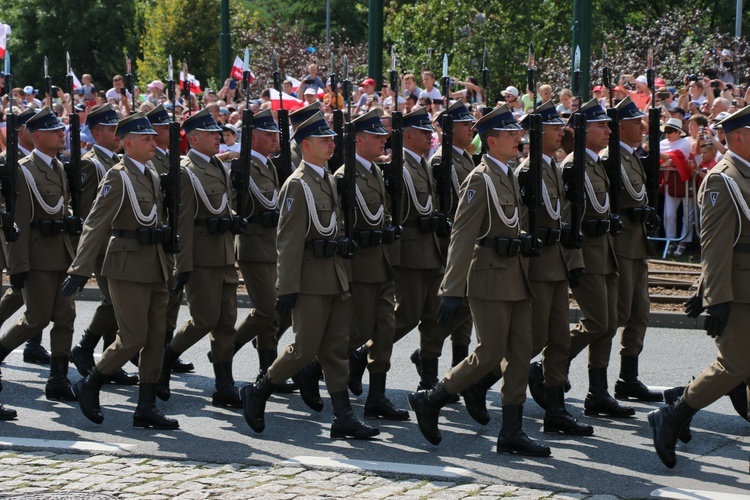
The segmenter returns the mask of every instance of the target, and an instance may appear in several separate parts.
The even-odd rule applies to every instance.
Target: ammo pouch
[[[332,257],[338,253],[340,253],[339,246],[339,240],[317,239],[319,240],[305,241],[305,249],[312,250],[315,257],[328,258]]]
[[[421,233],[433,233],[437,231],[440,225],[440,216],[436,213],[420,217],[417,220],[417,225]]]
[[[522,240],[518,238],[483,238],[476,241],[477,245],[489,248],[493,248],[498,256],[505,257],[513,257],[519,254],[522,244]]]
[[[561,235],[561,229],[545,228],[539,228],[538,233],[538,239],[541,240],[543,245],[548,246],[552,246],[556,244],[560,239]]]
[[[195,220],[195,226],[206,227],[210,235],[211,234],[224,234],[232,229],[232,224],[230,218],[222,217],[212,217],[205,219],[199,219]]]
[[[375,247],[380,245],[383,241],[384,232],[381,230],[362,230],[360,231],[356,231],[354,235],[354,240],[359,246],[364,247]]]
[[[263,212],[259,216],[260,222],[263,227],[277,227],[279,220],[279,210],[268,210]]]
[[[64,220],[60,219],[53,220],[33,220],[30,225],[32,229],[37,229],[44,236],[55,236],[60,234],[64,232],[66,228]]]
[[[608,233],[610,229],[610,219],[589,219],[583,221],[582,226],[582,230],[585,235],[590,236],[597,237],[602,236]]]
[[[399,237],[399,228],[393,225],[389,225],[382,229],[383,236],[382,234],[382,243],[388,245],[394,243]]]
[[[635,207],[628,210],[628,214],[631,222],[634,224],[645,224],[648,220],[651,215],[654,211],[653,207],[647,206],[642,207]]]

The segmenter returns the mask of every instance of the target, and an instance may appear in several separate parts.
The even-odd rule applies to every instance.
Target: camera
[[[731,103],[732,106],[736,107],[737,105],[737,100],[732,100]]]
[[[715,81],[711,81],[710,86],[713,88],[718,88],[720,87],[720,83],[719,82],[714,80]]]
[[[120,93],[122,96],[126,96],[127,94],[127,89],[123,87],[124,88],[120,88]]]
[[[687,77],[686,77],[688,81],[698,81],[699,79],[698,75],[694,73],[690,74],[687,74]]]
[[[55,97],[60,90],[61,89],[57,86],[52,85],[50,90],[52,95]]]
[[[308,84],[314,84],[315,82],[315,80],[311,78],[310,78],[303,80],[303,83]]]

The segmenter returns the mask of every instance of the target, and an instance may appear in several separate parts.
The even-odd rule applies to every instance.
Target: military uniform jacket
[[[168,173],[169,169],[169,158],[168,154],[162,153],[157,147],[154,158],[150,162],[156,172],[158,176]]]
[[[5,233],[0,227],[0,269],[8,268],[9,257],[8,254],[8,248]],[[0,165],[6,165],[7,150],[0,152]],[[18,154],[17,158],[19,162],[27,155],[19,146],[18,150]],[[5,210],[5,200],[0,195],[0,210]]]
[[[48,166],[33,150],[32,154],[19,161],[16,184],[18,193],[15,218],[20,231],[18,240],[8,244],[9,259],[8,266],[11,274],[32,270],[51,271],[66,271],[73,258],[74,250],[67,232],[52,236],[43,236],[38,228],[31,229],[32,221],[51,220],[60,220],[71,213],[69,209],[70,200],[65,173],[60,162],[56,158],[52,160],[55,170]],[[44,210],[56,207],[61,204],[59,209],[51,214]],[[27,181],[24,171],[29,173],[31,186]]]
[[[97,147],[95,146],[88,152],[81,157],[81,214],[81,218],[85,219],[91,209],[98,192],[98,186],[105,173],[121,161],[118,156],[110,157]]]
[[[108,278],[141,283],[157,283],[168,280],[169,267],[161,244],[143,245],[133,238],[125,238],[112,235],[112,229],[133,231],[146,227],[160,227],[164,217],[163,201],[159,186],[159,179],[155,172],[146,166],[144,174],[127,156],[106,173],[91,211],[85,222],[76,257],[69,270],[70,274],[89,276],[94,270],[96,257],[103,244],[108,243],[101,273]]]
[[[477,240],[481,238],[518,238],[521,230],[520,210],[521,206],[521,196],[512,170],[506,175],[497,164],[485,156],[461,187],[460,198],[452,231],[445,274],[439,292],[441,296],[464,297],[502,301],[517,301],[532,297],[533,293],[525,271],[521,254],[511,257],[497,255],[494,249],[477,245]],[[492,185],[497,195],[497,203],[506,219],[517,221],[514,225],[508,225],[502,220],[487,183]]]
[[[373,162],[371,173],[362,162],[357,161],[356,168],[356,185],[363,199],[356,201],[354,232],[363,231],[382,230],[390,221],[390,215],[386,212],[387,198],[383,177],[379,167]],[[382,243],[377,246],[358,246],[355,256],[350,262],[353,281],[363,283],[382,283],[394,277],[388,253],[388,246]],[[334,175],[339,178],[344,176],[345,167],[341,166]],[[361,203],[364,200],[368,214],[364,213]],[[380,212],[382,216],[372,218]]]
[[[561,170],[549,163],[543,158],[542,163],[542,180],[548,196],[540,195],[545,205],[538,209],[538,227],[559,230],[562,222],[570,222],[569,204],[564,194],[564,186]],[[528,275],[530,280],[539,281],[564,281],[568,279],[567,265],[562,245],[559,241],[555,244],[550,246],[542,245],[541,250],[541,255],[528,259]],[[517,178],[521,171],[529,170],[529,159],[527,158],[520,164],[515,173]],[[525,217],[528,209],[525,204],[521,212]],[[558,215],[558,219],[553,218],[550,212]]]
[[[333,295],[348,291],[348,280],[343,260],[338,254],[331,257],[316,257],[311,249],[305,249],[305,242],[337,239],[340,233],[343,216],[335,184],[331,176],[321,177],[314,169],[303,162],[286,181],[280,193],[280,217],[276,245],[278,257],[277,271],[278,269],[277,287],[279,295],[298,293],[321,295]],[[325,231],[321,232],[312,221],[315,216]],[[313,206],[314,214],[309,210],[309,205]]]
[[[451,174],[451,206],[446,209],[445,207],[440,207],[441,211],[447,215],[452,220],[455,216],[455,214],[458,204],[460,188],[466,178],[474,170],[475,165],[468,152],[459,153],[454,146],[451,151],[452,155],[452,162],[453,170]],[[434,169],[439,167],[442,160],[442,146],[437,149],[429,161],[432,173],[434,173]]]
[[[253,187],[246,195],[246,212],[253,221],[248,225],[244,234],[236,237],[237,258],[242,261],[275,263],[277,259],[276,248],[276,227],[264,227],[259,220],[260,214],[266,211],[278,209],[279,184],[277,171],[269,160],[266,166],[257,158],[251,155],[250,170],[250,179],[257,189],[257,193],[253,193]]]
[[[702,268],[701,283],[703,291],[703,304],[707,306],[728,302],[750,303],[750,214],[746,201],[750,199],[750,167],[739,159],[730,151],[708,174],[702,183],[699,193],[701,213],[701,230]]]
[[[408,187],[409,181],[413,185],[417,203],[425,208],[429,205],[433,207],[425,215],[428,215],[434,211],[437,200],[431,171],[414,158],[410,153],[404,151],[404,177],[405,191],[402,197],[402,224],[404,228],[401,238],[395,244],[391,245],[391,261],[393,265],[418,269],[443,269],[443,262],[438,239],[436,233],[421,233],[417,225],[418,219],[423,215],[419,213]]]
[[[234,265],[234,237],[230,230],[221,234],[210,234],[207,227],[196,225],[196,221],[204,221],[210,217],[231,218],[232,214],[230,206],[231,194],[231,185],[228,174],[222,163],[214,158],[207,162],[192,150],[181,160],[181,205],[178,225],[182,251],[176,254],[176,273],[191,272],[196,266],[218,267]]]
[[[565,254],[569,269],[584,268],[588,274],[609,274],[617,271],[617,264],[614,249],[613,237],[608,233],[602,236],[594,236],[584,235],[583,248],[579,249],[566,250]],[[589,154],[585,152],[585,171],[590,181],[594,194],[599,205],[603,205],[606,201],[609,189],[609,181],[605,170],[602,164],[593,160]],[[609,217],[609,208],[603,214],[596,211],[587,193],[585,197],[586,203],[582,221],[593,219],[603,219]],[[565,168],[567,164],[573,161],[573,152],[564,159],[561,168]]]

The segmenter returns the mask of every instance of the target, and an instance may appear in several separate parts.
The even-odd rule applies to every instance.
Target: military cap
[[[453,122],[475,122],[476,120],[464,103],[460,100],[455,101],[446,109],[440,114],[449,113],[453,118]]]
[[[267,109],[254,114],[253,115],[252,124],[254,129],[261,131],[268,132],[272,132],[279,133],[280,131],[273,117],[272,110]]]
[[[597,99],[591,99],[570,116],[582,113],[586,118],[586,122],[589,123],[593,122],[610,121],[610,119],[607,115],[605,110],[602,108]]]
[[[116,110],[113,105],[108,103],[93,108],[86,118],[86,124],[90,127],[95,125],[110,126],[116,126],[120,119],[120,118]]]
[[[560,124],[564,126],[565,122],[560,117],[551,99],[537,107],[536,113],[541,114],[543,124],[550,125]],[[530,126],[530,114],[527,114],[519,120],[523,128],[528,130]]]
[[[26,125],[27,121],[33,116],[37,113],[35,108],[30,107],[22,112],[16,115],[16,123],[17,129]]]
[[[472,128],[480,135],[491,130],[516,131],[523,129],[514,116],[507,104],[505,104],[484,115],[481,119],[476,122]]]
[[[320,112],[320,106],[317,102],[313,102],[313,103],[291,112],[289,116],[290,120],[292,126],[295,127],[304,122],[314,115],[315,113]]]
[[[728,134],[740,128],[745,128],[750,127],[750,106],[746,106],[730,115],[721,121],[716,125],[717,127],[721,126],[724,132]]]
[[[632,100],[629,95],[618,103],[615,107],[619,120],[627,120],[640,119],[647,116],[645,112],[641,111]]]
[[[185,131],[187,133],[197,130],[197,131],[212,132],[222,132],[222,129],[217,124],[207,107],[192,115],[183,121],[182,127]]]
[[[26,127],[30,132],[43,131],[51,131],[63,129],[65,126],[53,112],[50,107],[45,107],[26,121]]]
[[[305,139],[309,137],[330,137],[338,135],[330,128],[323,115],[319,111],[299,125],[295,131],[292,137],[297,143],[301,143]]]
[[[171,118],[164,106],[160,104],[147,113],[147,117],[152,126],[164,126],[169,125],[173,123]]]
[[[403,116],[403,123],[402,121],[403,128],[413,127],[422,130],[433,132],[434,128],[431,123],[426,107],[420,107]]]
[[[374,109],[358,117],[352,122],[355,129],[355,133],[363,132],[375,135],[388,135],[387,131],[384,127],[377,110]]]
[[[119,135],[121,139],[128,134],[145,135],[158,135],[152,127],[151,123],[144,112],[137,112],[121,120],[116,126],[115,133]]]

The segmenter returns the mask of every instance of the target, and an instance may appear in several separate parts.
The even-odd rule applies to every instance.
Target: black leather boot
[[[546,392],[544,383],[543,368],[540,361],[530,363],[528,387],[533,399],[542,409],[547,410]]]
[[[42,334],[41,332],[36,335],[27,341],[23,353],[23,362],[44,365],[50,365],[50,354],[41,344],[42,338]]]
[[[162,401],[169,401],[171,394],[169,384],[170,383],[171,367],[174,362],[180,355],[171,350],[171,346],[167,346],[164,351],[164,355],[161,372],[157,383],[156,394]]]
[[[363,345],[355,350],[353,354],[349,358],[349,378],[348,385],[349,389],[356,397],[363,393],[362,381],[368,362],[368,357],[369,351],[366,345]]]
[[[215,388],[212,397],[212,405],[216,407],[221,407],[242,408],[242,403],[239,396],[238,389],[235,387],[232,372],[232,364],[231,363],[217,363],[213,365],[215,376]]]
[[[264,415],[266,403],[274,390],[274,386],[271,382],[267,371],[261,378],[253,384],[247,384],[241,388],[239,392],[242,403],[244,418],[248,425],[257,433],[263,432],[265,425]]]
[[[547,407],[545,414],[543,431],[549,433],[559,433],[576,436],[591,436],[595,432],[592,426],[579,423],[566,409],[564,399],[564,389],[561,385],[560,387],[545,387]]]
[[[48,400],[65,401],[77,401],[77,396],[73,393],[69,379],[67,378],[69,361],[67,357],[59,356],[52,356],[50,363],[50,374],[45,387],[45,395]]]
[[[676,465],[676,457],[675,448],[679,433],[681,429],[692,417],[698,410],[691,408],[686,402],[683,396],[672,405],[669,405],[653,411],[648,414],[649,423],[653,430],[653,440],[655,449],[662,462],[670,469]]]
[[[416,415],[420,431],[427,440],[434,445],[440,444],[442,437],[438,425],[439,414],[440,410],[448,401],[452,396],[445,388],[442,382],[438,382],[434,387],[428,390],[421,390],[415,393],[410,394],[408,398],[410,406],[414,411]]]
[[[487,409],[486,403],[487,393],[491,387],[502,378],[490,372],[477,382],[462,392],[461,395],[463,396],[465,405],[470,416],[477,422],[482,425],[487,425],[491,419]]]
[[[16,410],[10,408],[6,408],[0,403],[0,421],[8,421],[13,420],[17,418],[17,414]]]
[[[319,383],[322,372],[321,366],[317,358],[313,358],[305,367],[292,377],[298,388],[303,401],[308,407],[317,412],[323,411],[324,405],[320,395]]]
[[[6,348],[0,343],[0,362],[3,362],[6,358],[6,357],[13,351]]]
[[[276,359],[278,355],[276,349],[258,349],[259,363],[259,373],[256,379],[256,381],[260,380]],[[288,380],[274,387],[274,393],[281,394],[287,394],[294,393],[297,389],[296,384]],[[239,348],[240,344],[235,344],[235,355]]]
[[[194,364],[191,362],[185,362],[178,357],[173,363],[171,368],[173,372],[178,373],[188,373],[194,371]],[[169,346],[174,336],[174,330],[169,331],[168,329],[165,336],[165,347]]]
[[[108,377],[107,383],[115,385],[120,385],[131,386],[138,385],[139,381],[138,375],[131,375],[124,371],[124,369],[120,368]],[[105,340],[103,344],[102,352],[107,351],[106,350],[112,343]]]
[[[409,415],[408,411],[396,408],[390,400],[385,395],[387,373],[370,373],[370,385],[367,399],[365,405],[364,416],[367,418],[382,418],[386,420],[403,421],[409,420]]]
[[[431,389],[438,381],[437,377],[438,373],[438,358],[421,358],[421,363],[422,369],[420,382],[417,389],[418,391]]]
[[[420,378],[421,378],[422,374],[422,369],[420,353],[420,349],[418,348],[414,350],[410,356],[410,360],[415,366],[416,371]]]
[[[663,401],[663,396],[660,392],[651,390],[638,379],[638,364],[639,358],[636,356],[621,356],[621,364],[620,375],[615,385],[615,398],[622,400],[632,399],[645,402],[659,402]]]
[[[331,428],[331,439],[341,439],[345,438],[364,439],[368,439],[378,435],[381,432],[377,428],[366,425],[358,420],[351,409],[348,391],[340,391],[342,392],[330,393],[332,403],[334,416]]]
[[[162,430],[174,430],[179,429],[179,422],[175,419],[170,418],[166,416],[157,408],[155,404],[157,388],[157,384],[140,384],[139,389],[139,396],[138,403],[133,418],[133,426],[141,428],[152,428]]]
[[[672,405],[677,402],[684,392],[685,388],[684,386],[680,386],[668,389],[663,392],[664,400],[667,405]],[[690,426],[692,419],[689,419],[682,427],[678,435],[678,439],[682,442],[688,444],[692,439],[692,432]]]
[[[104,419],[99,400],[99,394],[101,389],[105,382],[107,377],[99,372],[94,368],[89,375],[84,379],[79,380],[73,387],[73,391],[78,399],[79,406],[82,412],[88,419],[97,424],[101,424]]]
[[[622,405],[609,394],[607,384],[607,379],[606,368],[589,368],[589,391],[584,403],[585,415],[590,416],[606,416],[616,418],[623,418],[635,415],[635,410],[631,407]]]
[[[78,344],[71,349],[71,354],[70,359],[76,367],[81,376],[86,377],[95,368],[94,351],[96,346],[100,340],[101,336],[93,333],[89,330],[85,330],[83,335]]]
[[[506,453],[537,457],[546,457],[551,455],[551,451],[549,447],[538,444],[532,441],[522,430],[522,425],[523,405],[503,405],[502,409],[503,417],[502,427],[499,433],[497,444],[497,453]]]
[[[750,421],[750,407],[748,403],[747,386],[745,382],[742,382],[728,393],[727,395],[730,399],[735,410],[740,416],[746,420]]]

